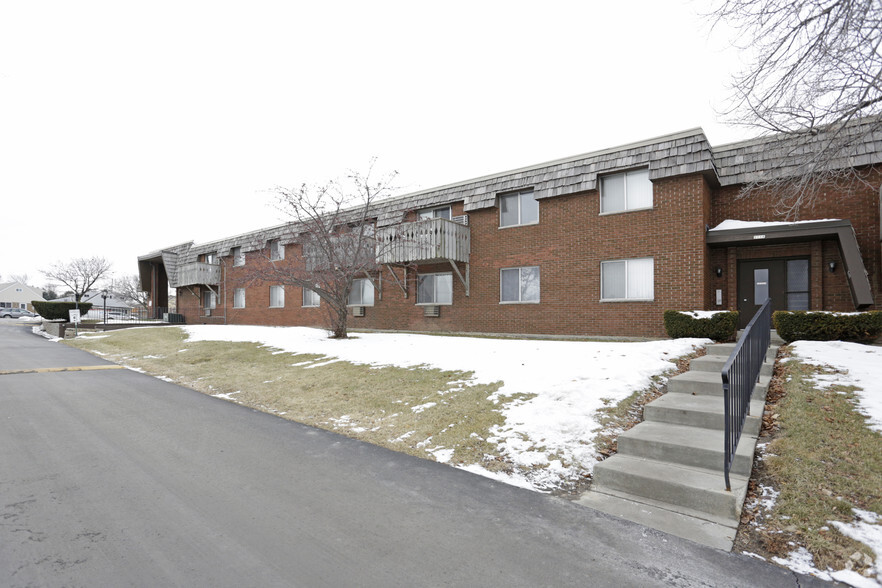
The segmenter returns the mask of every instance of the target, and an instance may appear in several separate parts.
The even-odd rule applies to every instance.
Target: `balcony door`
[[[810,298],[809,285],[809,260],[805,258],[740,261],[738,267],[738,293],[739,327],[744,329],[766,298],[772,298],[772,310],[808,310]]]

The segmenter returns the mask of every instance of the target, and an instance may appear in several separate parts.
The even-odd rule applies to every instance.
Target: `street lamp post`
[[[104,323],[106,327],[107,321],[107,302],[108,292],[105,288],[102,292],[103,303]]]

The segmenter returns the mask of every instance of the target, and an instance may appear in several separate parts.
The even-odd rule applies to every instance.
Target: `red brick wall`
[[[701,174],[661,180],[654,183],[654,209],[600,216],[598,191],[541,200],[539,225],[499,228],[498,208],[469,212],[471,236],[470,297],[454,272],[453,305],[441,307],[440,318],[425,318],[422,307],[416,305],[416,272],[407,271],[407,298],[384,267],[378,280],[383,293],[375,293],[375,305],[366,309],[366,317],[351,317],[350,327],[402,330],[587,335],[664,336],[662,313],[668,308],[691,309],[703,308],[710,291],[710,272],[704,240],[705,226],[709,220],[711,191]],[[225,314],[228,324],[321,325],[323,310],[301,308],[301,289],[286,286],[285,309],[269,309],[269,282],[247,285],[245,309],[232,309],[233,288],[243,283],[250,265],[262,262],[260,253],[248,253],[245,268],[231,267],[231,259],[224,259],[227,279],[226,296],[221,296],[215,315]],[[653,257],[655,274],[655,300],[647,302],[600,302],[600,269],[601,261]],[[540,266],[541,299],[539,304],[500,304],[500,268]],[[188,322],[202,322],[192,310],[198,307],[181,300]],[[447,263],[418,268],[419,273],[452,271]],[[298,257],[291,246],[286,253],[286,264]],[[396,274],[404,283],[404,269],[396,268]],[[454,205],[454,214],[461,213],[461,203]],[[465,275],[465,264],[459,264],[460,272]]]
[[[737,308],[736,291],[737,266],[735,259],[754,259],[811,255],[812,309],[851,311],[855,309],[836,241],[827,240],[806,244],[781,245],[731,248],[724,254],[725,248],[711,251],[711,265],[727,267],[722,279],[714,279],[714,288],[724,288],[724,307],[733,309]],[[854,182],[849,190],[830,185],[822,191],[822,196],[812,207],[801,211],[799,220],[842,219],[851,221],[866,268],[876,304],[873,308],[882,310],[882,250],[880,246],[880,220],[879,187],[882,182],[882,169],[866,170],[866,183]],[[716,189],[712,196],[711,227],[727,219],[754,221],[789,221],[775,210],[776,194],[769,192],[754,194],[745,198],[738,198],[739,186]],[[829,261],[837,262],[837,270],[832,274],[826,269]]]
[[[468,212],[471,235],[470,297],[454,272],[452,306],[441,306],[439,318],[425,317],[421,306],[416,306],[416,273],[451,272],[449,263],[410,269],[394,268],[399,280],[405,285],[407,297],[385,266],[378,276],[374,307],[367,307],[365,317],[350,317],[349,328],[527,334],[665,336],[662,315],[666,309],[737,308],[737,259],[803,256],[811,258],[812,307],[834,310],[854,309],[843,270],[830,274],[825,265],[832,260],[842,267],[835,241],[822,241],[775,246],[708,248],[705,243],[705,229],[727,218],[770,221],[783,219],[774,212],[772,193],[737,200],[737,188],[711,188],[701,174],[696,174],[654,181],[654,209],[600,216],[598,191],[540,200],[540,224],[499,229],[499,210],[494,208]],[[266,262],[261,252],[246,253],[246,267],[231,267],[232,258],[224,259],[226,282],[212,320],[199,317],[199,301],[185,289],[178,289],[179,310],[189,323],[226,321],[231,324],[324,326],[325,303],[319,308],[302,308],[302,289],[286,285],[285,308],[269,308],[269,288],[274,282],[249,280],[254,265]],[[882,173],[873,173],[870,187],[858,187],[851,196],[828,190],[829,202],[817,205],[806,218],[847,218],[853,222],[877,302],[882,301],[878,191]],[[648,257],[654,258],[654,300],[646,302],[600,302],[600,269],[602,261]],[[540,266],[541,299],[539,304],[500,304],[500,268]],[[246,308],[232,309],[234,287],[246,287]],[[286,247],[286,265],[300,258],[297,246]],[[715,306],[716,289],[722,290],[723,305]],[[462,214],[462,202],[453,204],[453,215]],[[724,269],[721,277],[715,276],[715,267]],[[465,276],[464,263],[457,266]]]

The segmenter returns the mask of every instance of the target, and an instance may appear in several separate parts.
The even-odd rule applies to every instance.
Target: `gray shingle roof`
[[[840,169],[882,163],[882,117],[867,117],[853,122],[846,126],[820,128],[818,134],[777,135],[714,147],[713,154],[721,185],[745,184],[750,182],[774,180],[798,175],[822,165],[832,169]],[[842,146],[846,143],[850,144],[847,148]]]
[[[798,173],[802,168],[796,158],[817,150],[830,135],[787,137],[766,137],[712,148],[700,127],[639,142],[538,164],[442,186],[376,202],[373,208],[380,227],[392,225],[402,221],[409,211],[440,206],[462,201],[466,212],[494,207],[498,194],[532,188],[537,200],[596,189],[598,175],[647,166],[652,180],[693,173],[704,173],[724,186]],[[292,223],[287,223],[198,245],[189,242],[138,258],[144,260],[162,255],[171,282],[178,264],[195,262],[200,254],[215,252],[220,256],[228,256],[232,247],[242,247],[244,252],[263,248],[269,239],[280,238],[285,245],[293,240]],[[849,152],[845,152],[832,163],[844,167],[882,163],[882,117],[860,119],[841,131],[839,136],[866,133],[861,142]]]

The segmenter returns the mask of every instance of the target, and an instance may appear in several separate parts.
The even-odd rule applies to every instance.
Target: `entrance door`
[[[740,261],[738,267],[738,293],[739,327],[744,329],[766,298],[772,298],[772,310],[808,310],[810,298],[809,291],[809,260],[805,258]]]

